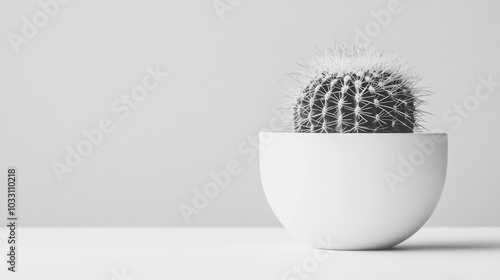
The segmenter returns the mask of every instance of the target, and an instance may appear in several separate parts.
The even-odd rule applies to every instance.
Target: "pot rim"
[[[259,131],[259,135],[266,134],[292,135],[324,135],[319,137],[321,137],[329,135],[354,135],[358,136],[359,135],[403,135],[407,136],[410,135],[414,135],[419,136],[417,135],[426,136],[444,136],[449,134],[445,132],[439,133],[426,132],[422,133],[418,132],[416,133],[412,132],[406,133],[312,133],[290,132],[285,132],[263,131]]]

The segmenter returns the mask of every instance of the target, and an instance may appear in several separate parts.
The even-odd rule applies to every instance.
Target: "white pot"
[[[285,228],[298,238],[316,248],[350,250],[382,249],[394,246],[408,238],[421,228],[433,212],[440,198],[445,182],[447,167],[447,134],[429,134],[395,133],[390,134],[286,133],[261,132],[259,136],[260,140],[260,166],[261,178],[266,197],[272,209]]]

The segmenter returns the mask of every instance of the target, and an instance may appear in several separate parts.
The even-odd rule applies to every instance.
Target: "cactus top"
[[[401,56],[394,53],[388,53],[373,47],[360,47],[342,44],[331,50],[326,50],[316,57],[307,65],[303,66],[303,72],[291,74],[296,83],[289,91],[290,102],[285,105],[295,132],[314,133],[410,133],[421,130],[420,119],[422,111],[417,108],[423,103],[420,98],[425,91],[415,86],[419,79],[411,70]]]

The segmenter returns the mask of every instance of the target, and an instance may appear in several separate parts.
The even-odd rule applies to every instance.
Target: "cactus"
[[[293,123],[294,132],[315,133],[408,133],[421,131],[421,116],[424,112],[418,108],[424,102],[420,99],[426,92],[422,89],[415,86],[419,79],[411,70],[403,59],[395,53],[388,53],[374,47],[361,47],[343,44],[332,50],[325,50],[308,65],[304,66],[305,71],[292,75],[297,83],[289,92],[291,102],[287,104],[287,111],[292,115],[288,117]]]

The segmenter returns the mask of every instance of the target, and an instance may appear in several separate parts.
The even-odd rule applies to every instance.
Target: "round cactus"
[[[418,107],[424,102],[419,98],[425,94],[422,89],[415,86],[419,79],[411,70],[403,59],[395,53],[388,53],[373,47],[361,47],[343,44],[338,46],[333,50],[326,50],[304,67],[304,71],[293,75],[297,83],[289,92],[291,102],[287,106],[293,125],[294,132],[315,133],[409,133],[421,130],[420,117],[423,112]]]

